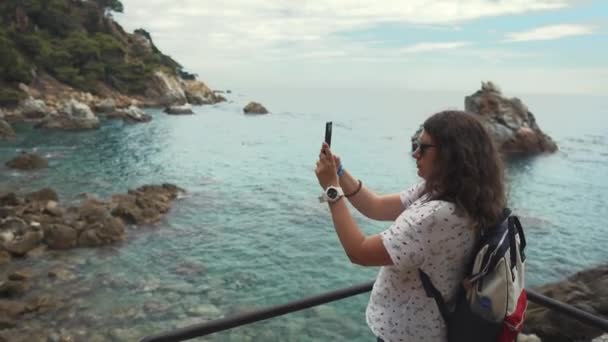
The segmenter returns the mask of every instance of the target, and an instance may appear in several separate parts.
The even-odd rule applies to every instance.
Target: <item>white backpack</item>
[[[525,282],[525,256],[524,251],[526,244],[524,233],[518,217],[511,215],[510,209],[505,209],[503,213],[504,220],[497,226],[488,230],[486,234],[480,238],[474,253],[474,259],[454,303],[445,304],[442,296],[432,283],[431,279],[423,270],[419,269],[420,277],[428,296],[434,298],[442,315],[448,325],[448,341],[491,341],[510,342],[515,341],[523,326],[524,317],[527,306],[527,299],[524,286]]]

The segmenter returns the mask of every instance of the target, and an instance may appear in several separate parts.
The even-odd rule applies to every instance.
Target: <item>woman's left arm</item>
[[[347,255],[352,263],[364,266],[379,266],[394,265],[385,247],[379,234],[368,237],[362,232],[354,220],[347,206],[344,197],[336,202],[329,204],[335,229],[341,243]]]

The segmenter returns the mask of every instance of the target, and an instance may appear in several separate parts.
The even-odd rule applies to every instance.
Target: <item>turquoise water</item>
[[[281,303],[374,279],[377,269],[350,265],[335,235],[326,206],[316,201],[320,190],[313,172],[326,120],[334,121],[333,150],[342,157],[345,167],[372,189],[382,193],[399,191],[417,181],[413,160],[408,156],[410,136],[428,114],[447,108],[463,108],[463,94],[348,90],[255,90],[237,90],[228,95],[229,103],[195,108],[196,116],[169,116],[152,109],[153,122],[129,126],[117,121],[104,123],[99,131],[75,133],[43,132],[18,124],[19,141],[0,144],[1,164],[22,149],[33,149],[50,159],[49,169],[26,173],[0,168],[0,188],[25,192],[49,185],[58,191],[62,203],[77,201],[80,193],[89,193],[103,197],[148,183],[172,182],[188,191],[159,225],[129,229],[127,242],[115,246],[48,253],[41,257],[16,262],[11,267],[48,268],[58,264],[68,268],[75,276],[59,286],[45,288],[66,300],[59,310],[30,317],[33,327],[59,329],[110,341],[134,340],[145,335],[247,310]],[[558,142],[561,151],[552,155],[510,160],[508,165],[509,203],[522,218],[528,237],[528,283],[532,286],[561,279],[573,272],[607,261],[608,227],[608,102],[602,98],[520,95],[535,114],[539,125]],[[365,324],[364,311],[368,295],[364,295],[216,335],[200,340],[269,341],[369,341],[373,339]],[[261,101],[273,114],[265,116],[244,116],[240,109],[250,100]],[[368,235],[386,229],[389,224],[370,221],[356,214],[360,226]]]

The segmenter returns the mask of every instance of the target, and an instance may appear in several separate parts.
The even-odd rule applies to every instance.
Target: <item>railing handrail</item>
[[[144,337],[140,342],[172,342],[183,341],[203,336],[282,315],[339,300],[370,291],[373,286],[374,280],[362,284],[340,289],[314,296],[254,311],[241,313],[231,316],[189,326],[166,332]],[[556,310],[584,323],[608,332],[608,320],[594,315],[567,304],[545,296],[530,290],[526,290],[527,296],[529,300],[539,305]]]

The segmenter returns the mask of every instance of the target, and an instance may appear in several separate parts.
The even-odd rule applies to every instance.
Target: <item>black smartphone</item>
[[[326,122],[325,133],[325,142],[330,146],[331,146],[332,128],[332,122],[330,121],[331,122]]]

